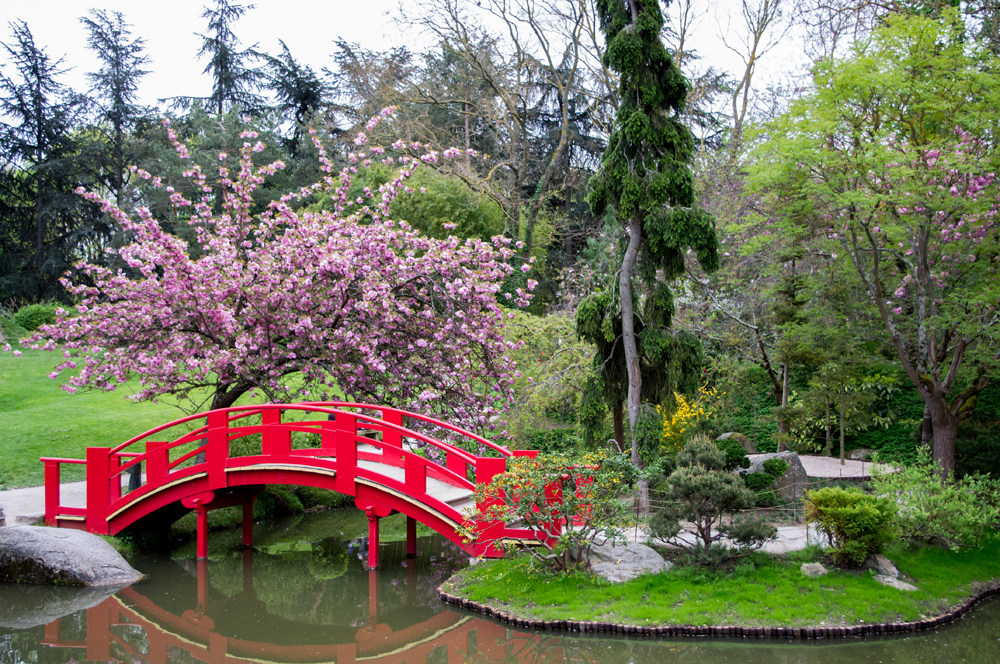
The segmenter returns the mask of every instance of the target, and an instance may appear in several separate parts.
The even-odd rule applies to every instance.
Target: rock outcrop
[[[865,561],[868,568],[874,570],[878,574],[898,578],[900,574],[894,563],[882,554],[871,554]]]
[[[757,455],[752,458],[750,467],[739,471],[743,474],[750,474],[758,472],[764,472],[763,464],[767,459],[778,458],[785,460],[790,466],[781,477],[777,478],[772,488],[781,499],[788,501],[797,501],[801,499],[808,488],[809,479],[800,459],[796,452],[786,451],[785,452]]]
[[[727,432],[718,436],[717,440],[725,440],[731,438],[739,442],[741,446],[747,454],[757,454],[758,452],[754,441],[744,434],[736,432]]]
[[[0,529],[0,580],[19,583],[91,586],[125,586],[140,580],[144,576],[131,567],[113,547],[98,536],[77,530],[24,526],[13,526]]]
[[[821,563],[803,563],[800,568],[801,573],[805,576],[810,577],[817,577],[826,575],[828,571]]]
[[[637,542],[621,543],[614,545],[610,542],[604,544],[592,546],[590,550],[591,570],[596,574],[612,582],[623,582],[633,579],[644,573],[655,573],[670,569],[672,563],[668,562],[653,548]]]

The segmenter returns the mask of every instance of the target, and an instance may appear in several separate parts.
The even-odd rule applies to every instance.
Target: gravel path
[[[799,458],[807,475],[811,478],[835,478],[842,477],[851,478],[870,477],[873,464],[869,462],[847,459],[842,466],[839,457],[832,457],[800,455]],[[893,467],[883,464],[879,464],[882,469],[892,471]],[[760,455],[748,455],[751,460]]]

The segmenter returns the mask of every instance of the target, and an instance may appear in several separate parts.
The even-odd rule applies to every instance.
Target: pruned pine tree
[[[690,87],[661,40],[663,17],[657,0],[602,0],[598,3],[600,21],[607,45],[603,62],[619,76],[619,105],[608,146],[603,155],[599,172],[591,179],[588,199],[595,214],[602,214],[610,205],[624,229],[625,248],[618,277],[617,294],[605,313],[604,330],[614,330],[613,318],[621,318],[621,341],[628,379],[627,410],[632,437],[632,461],[641,465],[635,433],[643,392],[643,381],[639,345],[664,348],[675,343],[670,326],[674,305],[669,283],[685,272],[685,252],[693,251],[703,270],[716,270],[719,262],[713,217],[696,206],[694,180],[689,164],[695,148],[691,134],[679,119]],[[644,324],[641,341],[635,323],[635,304],[642,303]],[[645,289],[641,297],[636,291],[634,281],[638,265]]]

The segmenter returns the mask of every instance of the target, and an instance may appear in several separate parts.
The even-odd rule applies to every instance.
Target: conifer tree
[[[104,178],[108,187],[113,191],[116,205],[123,206],[123,192],[129,178],[128,168],[134,160],[127,148],[131,133],[148,111],[138,103],[138,85],[141,77],[148,73],[143,67],[149,63],[149,58],[144,53],[144,40],[140,37],[131,40],[131,31],[120,12],[107,13],[103,10],[91,10],[91,16],[80,18],[88,33],[88,45],[102,63],[98,72],[87,74],[92,84],[91,93],[101,106],[99,117],[101,126],[107,132],[105,154],[102,155]]]
[[[57,80],[63,72],[62,59],[53,59],[37,45],[26,22],[10,23],[13,41],[0,44],[10,63],[0,72],[0,239],[0,298],[46,299],[62,294],[58,281],[64,271],[84,254],[103,255],[103,243],[108,229],[101,221],[95,207],[73,193],[87,170],[80,164],[81,155],[73,130],[84,105],[82,98]]]
[[[692,250],[704,270],[713,271],[719,264],[713,217],[695,205],[694,178],[689,166],[695,143],[680,117],[690,87],[660,39],[664,20],[657,0],[598,0],[599,16],[607,47],[602,61],[619,76],[620,105],[599,172],[591,179],[588,200],[595,214],[602,215],[610,205],[625,231],[626,245],[618,277],[617,311],[606,310],[602,329],[613,330],[615,317],[621,319],[621,339],[628,379],[627,411],[632,432],[632,460],[640,466],[635,431],[641,404],[643,382],[634,307],[640,302],[643,306],[642,347],[665,349],[674,345],[674,336],[669,329],[674,307],[669,282],[685,272],[685,251]],[[635,289],[633,282],[638,264],[646,290],[641,298]]]
[[[238,105],[247,110],[254,110],[263,105],[256,89],[263,76],[261,71],[249,66],[261,57],[255,46],[239,51],[240,41],[234,33],[232,27],[235,22],[254,6],[234,4],[227,0],[216,0],[215,9],[206,8],[201,17],[208,21],[209,34],[201,36],[204,44],[198,54],[199,58],[208,56],[208,63],[203,72],[213,77],[213,90],[207,101],[208,106],[220,115],[233,106]]]

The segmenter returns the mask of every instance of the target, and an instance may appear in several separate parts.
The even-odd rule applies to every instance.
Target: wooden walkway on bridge
[[[115,535],[127,528],[163,527],[192,509],[198,514],[198,557],[207,556],[207,511],[224,507],[243,506],[244,545],[252,546],[252,508],[255,497],[269,484],[305,485],[331,490],[355,497],[356,504],[369,518],[370,568],[378,568],[379,519],[395,513],[406,513],[408,549],[415,552],[416,522],[423,523],[478,556],[496,557],[503,554],[494,544],[508,538],[534,538],[531,532],[499,522],[479,523],[470,531],[465,512],[474,506],[475,483],[485,483],[506,469],[506,459],[516,456],[534,456],[536,452],[511,450],[455,426],[411,412],[386,407],[340,402],[322,402],[241,407],[210,411],[168,423],[114,447],[89,447],[85,459],[41,458],[45,466],[45,517],[47,525],[79,528],[101,535]],[[63,464],[83,464],[86,468],[86,506],[72,506],[61,503],[60,470]],[[232,443],[247,438],[261,449],[250,455],[232,456]]]

